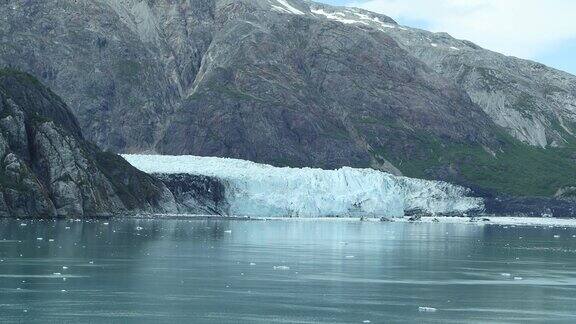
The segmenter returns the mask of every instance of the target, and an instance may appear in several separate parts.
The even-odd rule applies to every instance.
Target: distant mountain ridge
[[[86,136],[102,147],[125,153],[145,152],[231,157],[278,165],[334,168],[342,166],[369,167],[414,177],[452,181],[470,187],[485,195],[565,196],[576,183],[576,77],[533,62],[507,57],[481,48],[471,42],[457,40],[444,33],[432,33],[399,25],[389,17],[358,9],[335,7],[302,0],[199,0],[177,1],[111,0],[9,1],[0,8],[0,57],[0,65],[17,67],[37,76],[65,100],[79,120]]]

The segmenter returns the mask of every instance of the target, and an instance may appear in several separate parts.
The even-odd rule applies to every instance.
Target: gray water
[[[498,226],[494,225],[378,223],[333,221],[134,220],[62,221],[0,220],[0,322],[5,323],[159,323],[369,323],[434,322],[438,323],[487,322],[576,322],[576,244],[576,229],[563,228]],[[436,312],[421,312],[418,307],[434,307]]]

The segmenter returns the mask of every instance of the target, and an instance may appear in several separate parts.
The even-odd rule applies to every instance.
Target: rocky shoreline
[[[515,216],[532,217],[557,218],[576,217],[576,201],[568,199],[541,197],[489,197],[484,199],[485,205],[484,213],[489,214]]]

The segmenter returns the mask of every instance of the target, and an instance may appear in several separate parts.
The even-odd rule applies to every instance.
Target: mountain
[[[8,1],[0,7],[0,64],[26,70],[51,87],[71,107],[88,139],[105,149],[126,153],[185,154],[239,158],[281,166],[337,168],[342,166],[369,167],[409,176],[450,181],[473,188],[481,195],[550,196],[571,197],[576,183],[576,77],[539,64],[495,53],[442,33],[432,33],[399,25],[391,18],[359,9],[334,7],[303,0],[189,0],[185,1],[107,0]]]
[[[193,210],[201,204],[182,206],[180,196],[175,197],[163,182],[135,169],[122,158],[112,153],[105,153],[84,139],[79,124],[62,100],[30,75],[7,69],[0,69],[0,217],[76,217],[110,215],[118,213],[174,213],[186,208]]]

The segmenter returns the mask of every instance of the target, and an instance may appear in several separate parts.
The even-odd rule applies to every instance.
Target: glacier
[[[470,189],[439,181],[432,181],[395,176],[376,170],[345,167],[335,170],[327,170],[312,168],[300,168],[276,167],[244,160],[211,157],[151,155],[121,155],[131,164],[142,171],[152,174],[187,174],[207,176],[219,179],[225,185],[225,196],[229,206],[229,214],[235,216],[266,217],[400,217],[409,212],[421,212],[435,215],[444,214],[464,213],[483,209],[483,198],[469,197]]]

